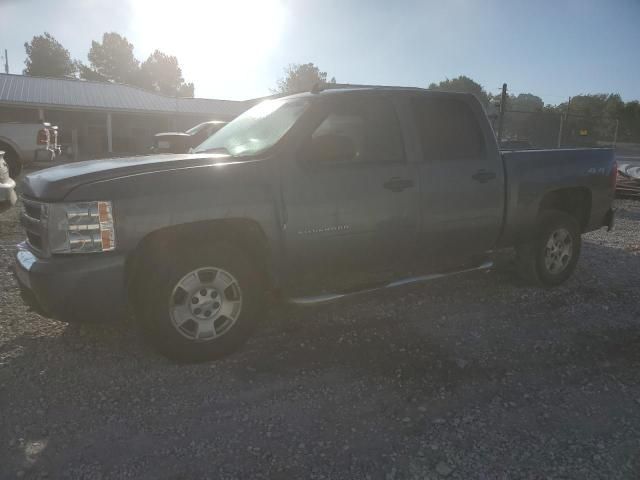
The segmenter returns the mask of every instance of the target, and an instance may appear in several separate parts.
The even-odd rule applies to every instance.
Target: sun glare
[[[264,65],[280,40],[285,20],[285,10],[280,0],[186,0],[168,2],[153,0],[131,0],[133,15],[131,28],[135,33],[136,44],[145,56],[156,48],[178,57],[184,76],[188,81],[196,78],[200,80],[196,85],[196,94],[211,91],[211,85],[219,82],[222,71],[226,81],[243,82]],[[207,77],[212,83],[206,87],[201,81]]]

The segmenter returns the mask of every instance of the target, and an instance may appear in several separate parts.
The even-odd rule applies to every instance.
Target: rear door
[[[294,290],[319,288],[329,290],[357,287],[385,276],[391,276],[389,269],[399,268],[415,249],[417,237],[418,211],[418,188],[405,155],[403,137],[392,100],[379,95],[352,96],[343,94],[330,96],[317,104],[316,119],[310,126],[303,143],[334,135],[348,137],[355,147],[353,157],[337,161],[321,158],[307,159],[303,149],[284,171],[283,190],[288,216],[285,238],[290,270],[289,278],[294,278]]]
[[[435,95],[417,96],[411,99],[411,108],[422,153],[420,176],[421,190],[420,194],[421,216],[420,235],[424,246],[431,259],[438,259],[447,263],[463,260],[493,248],[499,235],[503,219],[504,193],[504,183],[502,163],[494,142],[490,143],[484,140],[493,132],[482,131],[489,126],[478,121],[478,117],[485,114],[479,103],[469,96]]]

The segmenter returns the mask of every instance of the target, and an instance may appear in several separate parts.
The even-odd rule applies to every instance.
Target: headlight
[[[49,249],[51,253],[78,253],[101,252],[114,250],[116,243],[111,202],[105,201],[96,201],[94,202],[85,202],[58,204],[47,204],[43,210],[43,214],[47,217]]]

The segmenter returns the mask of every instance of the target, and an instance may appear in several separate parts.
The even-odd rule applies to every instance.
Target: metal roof
[[[252,105],[252,101],[238,101],[196,98],[179,98],[169,97],[127,85],[60,78],[37,77],[9,74],[0,74],[0,104],[16,106],[24,106],[90,110],[121,111],[149,113],[214,114],[229,117],[235,117]]]

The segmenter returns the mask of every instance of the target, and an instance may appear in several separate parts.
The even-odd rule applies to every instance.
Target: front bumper
[[[43,258],[36,256],[24,242],[18,246],[18,251],[15,258],[14,273],[20,286],[23,300],[36,311],[48,317],[69,322],[107,322],[127,317],[127,304],[124,256],[116,253],[58,256]]]

